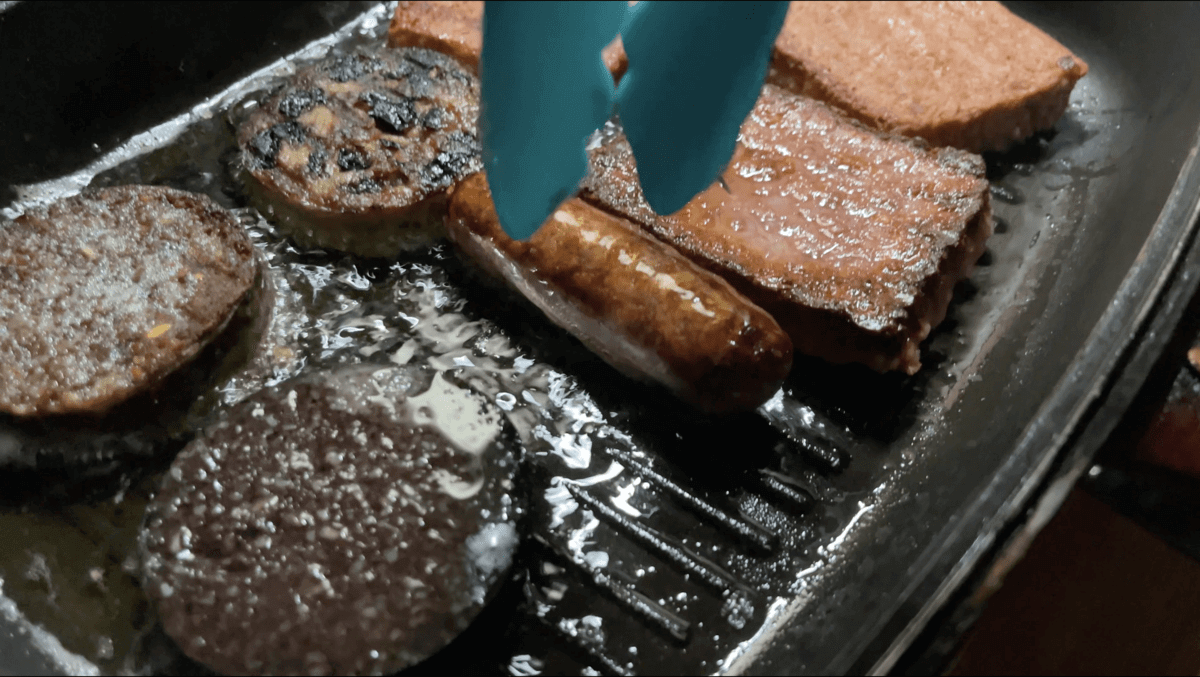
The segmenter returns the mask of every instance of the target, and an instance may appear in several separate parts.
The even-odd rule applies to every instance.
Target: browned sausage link
[[[632,378],[660,383],[694,406],[711,413],[754,409],[775,393],[792,366],[791,340],[768,314],[735,291],[728,283],[685,259],[669,247],[643,234],[633,224],[574,199],[561,206],[528,242],[513,241],[501,229],[483,174],[474,174],[456,188],[451,197],[447,227],[451,239],[476,263],[503,279],[609,363]]]

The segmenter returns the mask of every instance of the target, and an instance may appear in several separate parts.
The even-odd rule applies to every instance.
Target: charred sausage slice
[[[241,159],[252,201],[269,219],[278,223],[302,244],[342,250],[369,257],[387,257],[427,244],[431,237],[441,233],[447,188],[480,167],[477,131],[479,81],[452,58],[437,52],[416,48],[333,55],[298,72],[249,113],[238,129]]]

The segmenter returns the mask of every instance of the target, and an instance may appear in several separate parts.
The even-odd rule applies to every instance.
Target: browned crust
[[[793,2],[774,50],[768,82],[830,104],[876,129],[923,138],[935,145],[956,147],[974,152],[1000,151],[1040,130],[1051,128],[1066,110],[1074,84],[1088,72],[1086,63],[1051,37],[995,2],[821,2]]]
[[[705,271],[623,219],[607,214],[576,199],[565,202],[527,242],[513,241],[501,230],[483,174],[478,174],[462,182],[452,193],[447,227],[452,240],[491,273],[506,279],[519,274],[536,275],[535,287],[546,286],[586,317],[565,327],[617,369],[640,380],[650,378],[672,389],[680,398],[707,412],[724,412],[753,409],[775,393],[791,368],[792,351],[790,339],[769,315],[736,292],[726,281]],[[484,247],[500,251],[504,261],[489,256]]]
[[[203,196],[163,187],[126,186],[87,192],[32,211],[0,228],[0,355],[0,411],[21,416],[60,414],[100,415],[137,393],[149,389],[193,357],[220,332],[253,284],[257,270],[252,243],[234,216]]]
[[[601,55],[606,66],[613,76],[615,82],[619,83],[622,77],[628,68],[628,58],[623,46],[623,41],[619,35],[611,43],[602,50]]]
[[[979,258],[986,249],[986,239],[991,235],[993,223],[990,208],[984,207],[967,225],[957,243],[946,250],[935,274],[926,279],[921,292],[910,307],[901,330],[896,333],[869,332],[838,313],[799,304],[780,291],[746,283],[745,278],[728,277],[742,293],[772,314],[791,338],[796,352],[820,358],[834,364],[863,364],[878,372],[901,371],[914,375],[921,367],[919,345],[946,317],[956,284],[970,276]]]

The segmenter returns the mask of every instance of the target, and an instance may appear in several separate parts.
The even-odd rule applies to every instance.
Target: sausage
[[[67,414],[102,416],[115,406],[149,390],[192,359],[221,332],[249,292],[260,269],[252,243],[234,216],[207,197],[163,187],[123,186],[85,192],[30,211],[9,224],[0,225],[0,413],[26,417]]]
[[[716,276],[696,266],[669,247],[642,233],[634,224],[573,198],[560,206],[528,242],[513,241],[502,230],[483,174],[475,174],[456,187],[451,195],[447,221],[448,236],[467,257],[529,299],[554,322],[570,332],[605,361],[633,379],[661,384],[681,399],[710,414],[753,409],[774,395],[791,369],[792,342],[772,317]]]

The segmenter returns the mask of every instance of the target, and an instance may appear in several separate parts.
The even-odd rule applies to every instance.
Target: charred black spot
[[[367,92],[362,98],[370,107],[370,114],[380,129],[386,132],[400,133],[413,125],[419,118],[411,99],[405,98],[393,98],[377,92]]]
[[[423,116],[422,121],[423,126],[429,129],[435,130],[439,130],[443,128],[445,124],[445,113],[444,109],[437,107],[433,107]]]
[[[305,139],[306,134],[302,126],[299,123],[292,121],[275,124],[270,128],[270,132],[276,139],[283,140],[301,141]]]
[[[344,171],[364,170],[370,167],[369,159],[361,152],[357,150],[343,148],[338,150],[337,165]]]
[[[330,78],[338,82],[346,82],[350,80],[358,78],[362,73],[357,61],[352,57],[346,57],[333,62],[326,68]]]
[[[287,140],[300,141],[304,139],[304,130],[297,122],[286,122],[274,125],[270,128],[259,133],[250,139],[248,151],[255,169],[269,169],[275,166],[281,140]]]
[[[323,176],[327,173],[325,164],[328,158],[328,154],[324,149],[316,148],[310,154],[307,163],[307,171],[312,174],[319,176]]]
[[[385,148],[392,150],[399,150],[401,147],[399,143],[393,140],[384,138],[385,139],[380,139],[380,145]]]
[[[372,179],[368,178],[358,182],[346,185],[345,190],[353,194],[378,193],[381,191],[380,185]]]
[[[461,68],[460,64],[445,55],[434,52],[410,50],[392,71],[384,74],[392,79],[409,81],[410,86],[427,90],[436,81],[445,82],[451,77],[464,83],[471,83],[473,78]],[[414,96],[426,96],[423,94],[414,94]]]
[[[417,98],[432,98],[435,86],[435,81],[438,77],[437,73],[446,69],[438,69],[436,61],[426,55],[421,55],[409,52],[393,71],[387,74],[389,78],[403,82],[410,96]]]
[[[413,73],[419,71],[423,72],[420,67],[413,64],[407,61],[401,61],[396,67],[384,73],[385,78],[391,80],[404,81],[412,77]]]
[[[340,83],[359,78],[366,74],[378,71],[383,64],[379,59],[362,55],[355,55],[341,58],[332,62],[326,69],[331,79]]]
[[[474,82],[473,77],[465,71],[458,69],[448,69],[447,74],[463,84],[469,86]]]
[[[439,153],[436,159],[421,169],[422,180],[431,187],[436,188],[446,187],[453,183],[454,179],[454,173],[446,161],[451,158],[444,153]]]
[[[405,61],[421,67],[427,71],[438,65],[439,60],[436,53],[427,51],[417,50],[411,50],[405,54]]]
[[[449,172],[456,175],[460,174],[468,168],[475,156],[474,154],[453,153],[441,152],[436,157],[435,162]]]
[[[254,169],[271,169],[275,164],[278,149],[278,140],[271,135],[270,130],[264,130],[251,138],[248,144],[249,155]]]
[[[461,131],[456,131],[445,138],[440,145],[441,149],[432,162],[421,169],[421,177],[423,181],[437,187],[446,187],[474,169],[481,152],[480,144],[474,136]]]
[[[448,135],[442,142],[440,147],[443,152],[457,155],[476,156],[480,155],[482,151],[481,144],[475,136],[466,132],[459,130]]]
[[[473,165],[479,154],[475,148],[448,148],[438,153],[434,160],[421,169],[421,177],[424,182],[436,187],[446,187],[450,185],[473,169]]]
[[[288,118],[295,118],[314,106],[326,103],[326,98],[324,92],[318,88],[313,89],[292,91],[281,100],[278,107],[279,112]]]

